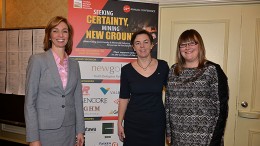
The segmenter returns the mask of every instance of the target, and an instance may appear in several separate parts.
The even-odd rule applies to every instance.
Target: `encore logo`
[[[101,103],[105,104],[108,103],[108,99],[106,98],[83,98],[83,103]]]

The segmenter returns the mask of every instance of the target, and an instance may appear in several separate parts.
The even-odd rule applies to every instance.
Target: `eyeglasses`
[[[178,46],[181,48],[186,48],[188,44],[189,47],[190,46],[194,46],[198,44],[198,42],[194,41],[189,42],[183,43]]]

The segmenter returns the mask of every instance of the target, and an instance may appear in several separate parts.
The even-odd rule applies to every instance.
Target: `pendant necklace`
[[[152,58],[146,67],[144,67],[140,64],[139,63],[138,59],[137,58],[137,63],[139,67],[141,67],[145,72],[151,63],[152,62]]]

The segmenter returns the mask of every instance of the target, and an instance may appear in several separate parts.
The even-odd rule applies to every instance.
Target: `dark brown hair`
[[[136,39],[137,35],[144,34],[146,34],[148,36],[151,43],[152,45],[153,43],[153,38],[150,32],[149,32],[145,30],[138,30],[140,31],[136,31],[135,34],[134,32],[131,38],[131,42],[130,43],[133,47],[134,43],[135,39]]]
[[[49,50],[52,46],[52,43],[50,39],[50,35],[53,28],[60,24],[62,22],[63,22],[68,26],[68,30],[69,36],[68,41],[65,47],[65,52],[69,55],[71,54],[73,45],[73,29],[71,25],[66,18],[65,18],[61,16],[56,16],[52,18],[48,23],[45,29],[45,33],[44,42],[43,41],[44,45],[44,49],[45,51]]]
[[[176,57],[176,61],[177,63],[176,67],[174,71],[175,75],[179,75],[183,69],[184,63],[185,65],[185,60],[181,54],[180,49],[180,44],[190,41],[192,41],[197,42],[199,46],[198,59],[199,61],[198,68],[202,68],[204,65],[206,61],[206,57],[205,55],[206,53],[203,41],[201,36],[197,31],[193,29],[189,29],[189,30],[184,31],[180,36],[177,43]]]

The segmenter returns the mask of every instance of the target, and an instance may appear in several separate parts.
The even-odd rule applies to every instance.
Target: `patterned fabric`
[[[166,127],[167,125],[166,134],[167,136],[171,137],[171,146],[219,146],[223,145],[223,140],[222,140],[226,122],[228,109],[228,89],[227,78],[220,66],[212,62],[208,61],[202,69],[194,68],[186,68],[181,72],[179,76],[174,75],[174,69],[177,65],[173,65],[169,73],[166,94],[165,109],[166,107]]]

